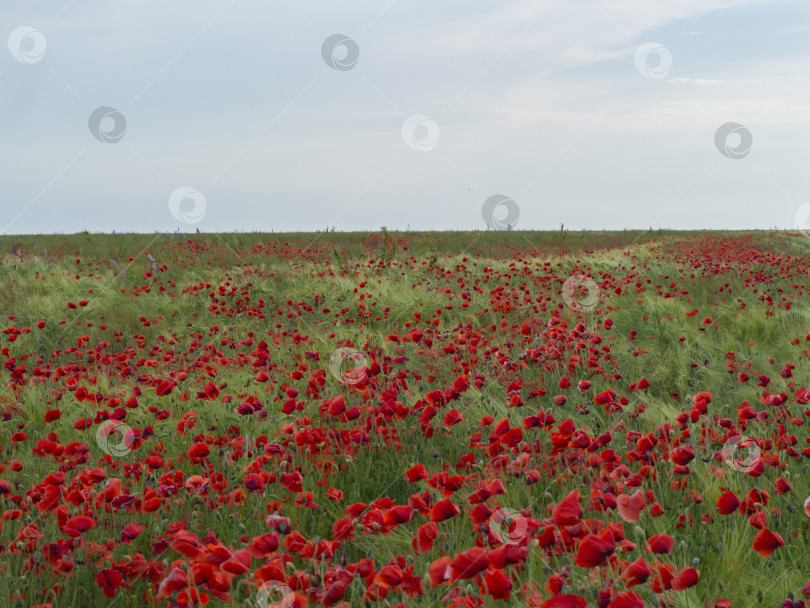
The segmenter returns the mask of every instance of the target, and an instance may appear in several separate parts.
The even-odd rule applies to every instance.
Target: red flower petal
[[[763,557],[768,557],[778,548],[785,544],[781,536],[772,532],[766,528],[764,528],[754,537],[753,549]]]

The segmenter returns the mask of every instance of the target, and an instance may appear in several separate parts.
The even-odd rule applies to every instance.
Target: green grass
[[[732,258],[727,270],[711,274],[699,253],[710,233],[665,231],[588,232],[390,232],[401,244],[389,261],[370,258],[365,233],[116,234],[0,236],[0,306],[11,327],[34,329],[6,345],[12,355],[33,354],[25,363],[83,367],[80,384],[97,375],[95,392],[128,395],[140,372],[168,377],[179,366],[189,366],[189,376],[170,396],[157,399],[150,388],[126,420],[134,426],[155,425],[149,449],[162,442],[166,457],[188,473],[204,474],[201,467],[177,461],[198,433],[221,437],[233,425],[278,443],[280,428],[303,415],[283,416],[267,387],[254,382],[255,371],[238,356],[248,354],[260,339],[280,339],[270,359],[287,373],[306,360],[304,350],[321,353],[299,382],[277,372],[275,381],[302,387],[309,373],[346,340],[363,349],[376,348],[393,357],[406,356],[409,390],[396,397],[410,408],[430,390],[446,387],[461,372],[460,361],[439,351],[460,323],[482,331],[515,360],[522,349],[514,329],[534,315],[527,301],[510,314],[492,310],[490,291],[507,281],[511,290],[526,282],[530,294],[547,293],[549,310],[560,301],[562,284],[543,277],[551,269],[561,278],[578,269],[612,285],[594,310],[581,316],[592,332],[608,317],[615,324],[602,332],[622,380],[614,382],[597,375],[588,398],[556,387],[561,377],[588,378],[588,370],[521,368],[525,388],[535,383],[549,392],[519,408],[508,408],[504,390],[516,373],[502,370],[481,350],[473,366],[488,378],[482,390],[472,388],[451,406],[463,411],[465,422],[426,440],[410,419],[393,423],[404,449],[397,452],[377,434],[350,456],[336,456],[343,468],[327,482],[346,494],[340,506],[326,498],[315,474],[305,476],[304,489],[315,493],[318,511],[285,504],[284,513],[305,537],[327,538],[344,505],[388,496],[398,505],[428,486],[402,481],[404,470],[421,461],[433,474],[471,451],[467,440],[484,414],[509,418],[512,426],[541,408],[595,436],[612,428],[616,437],[610,446],[622,455],[633,446],[615,425],[623,420],[627,431],[652,432],[689,408],[685,401],[700,390],[713,393],[710,413],[735,419],[742,400],[762,410],[756,372],[771,376],[770,392],[790,391],[779,370],[791,361],[797,387],[807,383],[808,365],[804,337],[810,329],[806,271],[807,241],[774,233],[713,233],[713,237],[733,240],[752,235],[745,248],[762,247],[803,261],[778,264]],[[640,545],[654,533],[671,533],[677,544],[668,559],[680,569],[695,564],[701,575],[699,586],[670,596],[676,607],[691,608],[724,596],[735,606],[775,606],[804,585],[810,542],[802,503],[810,494],[806,459],[786,460],[784,471],[770,468],[757,480],[703,460],[723,446],[697,447],[688,486],[704,498],[701,504],[686,503],[688,492],[671,489],[667,463],[660,463],[657,479],[644,480],[666,511],[659,519],[645,511],[637,524],[624,524],[628,536]],[[56,462],[34,456],[30,450],[51,431],[65,444],[74,441],[89,443],[93,457],[80,468],[100,465],[92,429],[83,433],[72,428],[78,416],[94,416],[98,407],[77,403],[60,383],[44,382],[13,388],[5,371],[0,408],[12,413],[0,428],[0,476],[20,496],[59,468]],[[177,520],[201,537],[212,529],[228,547],[268,531],[264,521],[267,503],[290,495],[272,483],[263,493],[248,493],[244,505],[213,509],[198,497],[170,498],[171,509],[151,514],[103,513],[103,524],[85,534],[86,541],[104,542],[129,521],[142,523],[145,533],[130,545],[115,545],[111,558],[152,553],[148,540]],[[26,594],[18,606],[45,601],[45,590],[58,582],[64,591],[52,600],[57,607],[138,606],[153,592],[144,580],[107,601],[93,581],[100,555],[75,562],[72,577],[38,577],[26,571],[25,558],[4,553],[1,558],[0,604],[6,605],[13,592]],[[427,555],[412,554],[411,541],[420,517],[387,535],[359,536],[345,549],[349,563],[371,556],[379,566],[402,554],[421,576],[440,554],[453,555],[472,546],[475,533],[468,517],[459,516],[441,525],[436,547]],[[751,550],[755,529],[740,516],[719,516],[713,509],[722,485],[742,497],[751,487],[766,488],[783,515],[768,515],[768,527],[788,543],[765,560]],[[586,506],[593,473],[557,484],[552,475],[531,486],[506,474],[501,507],[531,508],[535,519],[547,518],[546,508],[579,486]],[[566,553],[546,561],[536,549],[516,576],[516,586],[535,579],[540,589],[548,576],[572,564],[571,591],[595,601],[596,586]],[[207,379],[229,384],[223,393],[257,395],[271,414],[265,421],[248,421],[221,403],[193,399]],[[439,330],[451,333],[432,348],[384,340],[420,312],[426,320],[441,308]],[[590,396],[609,387],[631,399],[626,412],[643,402],[647,410],[636,418],[610,416],[590,402]],[[47,541],[64,538],[54,520],[33,510],[21,519],[4,522],[3,541],[8,547],[24,523],[35,521]],[[264,317],[213,312],[211,296],[222,285],[227,293],[217,298],[237,308],[265,300]],[[157,362],[126,377],[102,356],[127,351],[134,366],[141,358]],[[233,488],[240,486],[245,473],[212,449],[211,462]],[[728,350],[747,363],[752,380],[742,385],[726,368]],[[126,490],[136,496],[157,484],[154,473],[126,476]],[[444,606],[445,589],[427,589],[422,599],[404,600],[410,606]],[[148,455],[139,451],[102,466],[110,478],[124,475],[122,467]],[[188,410],[199,414],[196,427],[181,439],[174,428]],[[748,427],[753,436],[776,438],[776,424],[754,423]],[[786,432],[796,434],[798,451],[807,446],[808,426],[794,427],[787,421]],[[745,285],[752,267],[775,276],[772,282]],[[526,431],[525,441],[551,447],[547,431]],[[558,475],[568,472],[551,458],[533,455],[532,466],[548,465]],[[666,299],[656,292],[673,282],[690,293]],[[773,494],[774,480],[781,475],[794,487],[787,496]],[[354,582],[345,598],[352,606],[360,605],[362,587]],[[345,390],[328,374],[321,398]],[[207,349],[213,378],[192,361]],[[170,411],[166,422],[157,422],[145,408],[151,405]],[[645,392],[629,393],[625,387],[645,377],[651,384]],[[291,464],[312,473],[311,460],[297,452]],[[288,318],[287,300],[314,307]],[[307,399],[306,412],[319,424],[318,399]],[[776,304],[790,294],[790,311],[761,299],[765,289]],[[62,419],[44,424],[45,411],[60,406]],[[675,529],[680,514],[692,515],[694,527]],[[617,513],[586,513],[588,517],[621,522]],[[23,424],[28,440],[11,444],[10,437]],[[526,605],[516,595],[508,602],[485,601],[485,605]],[[563,391],[570,401],[559,409],[550,400]],[[652,606],[654,595],[644,584],[635,588]],[[166,566],[180,557],[170,549],[160,558]],[[301,562],[297,567],[315,573],[325,566]],[[566,308],[562,314],[573,327],[579,319]],[[574,405],[590,404],[590,414],[576,414]],[[250,595],[243,589],[234,593],[237,606]],[[789,402],[791,415],[805,417],[799,405]],[[704,513],[714,514],[715,524],[701,524]],[[309,337],[300,345],[289,340],[295,334]],[[462,308],[461,290],[469,292],[468,307]],[[11,471],[11,460],[22,461],[21,471]],[[55,401],[53,389],[63,390],[63,401]],[[88,346],[72,352],[84,335]],[[67,303],[91,302],[72,311]],[[190,401],[179,401],[182,390],[191,393]],[[171,350],[176,354],[168,363],[161,357]],[[356,317],[371,312],[362,326]],[[795,276],[778,275],[787,266]],[[97,354],[86,353],[106,341]]]

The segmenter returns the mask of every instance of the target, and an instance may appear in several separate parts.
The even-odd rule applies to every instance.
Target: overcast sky
[[[514,200],[510,222],[523,229],[656,227],[691,228],[802,227],[810,200],[810,5],[805,0],[551,1],[450,0],[439,2],[345,0],[336,4],[306,0],[145,0],[52,2],[8,0],[0,4],[0,31],[9,44],[0,50],[0,233],[179,230],[184,231],[359,229],[486,229],[481,207],[493,194]],[[495,212],[502,222],[509,207],[502,204]]]

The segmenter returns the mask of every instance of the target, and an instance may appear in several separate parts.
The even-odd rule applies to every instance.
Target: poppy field
[[[810,607],[810,276],[810,238],[790,232],[389,232],[374,233],[69,235],[0,237],[0,361],[0,606],[94,608],[225,606],[302,608],[523,606],[533,608]]]

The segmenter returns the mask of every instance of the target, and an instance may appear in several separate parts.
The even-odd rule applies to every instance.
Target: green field
[[[0,606],[212,606],[601,606],[715,606],[775,606],[810,595],[810,508],[808,375],[810,238],[796,233],[679,231],[580,232],[561,229],[555,232],[443,232],[33,235],[0,237],[0,310],[4,318],[0,440]],[[555,506],[577,489],[583,512],[566,523]],[[652,554],[646,541],[661,533],[675,541],[669,553]],[[631,587],[627,567],[640,559],[650,571]],[[726,515],[717,511],[730,492],[742,503]],[[429,477],[410,482],[405,474],[421,463]],[[634,508],[616,507],[638,491]],[[497,513],[509,513],[500,529]]]

